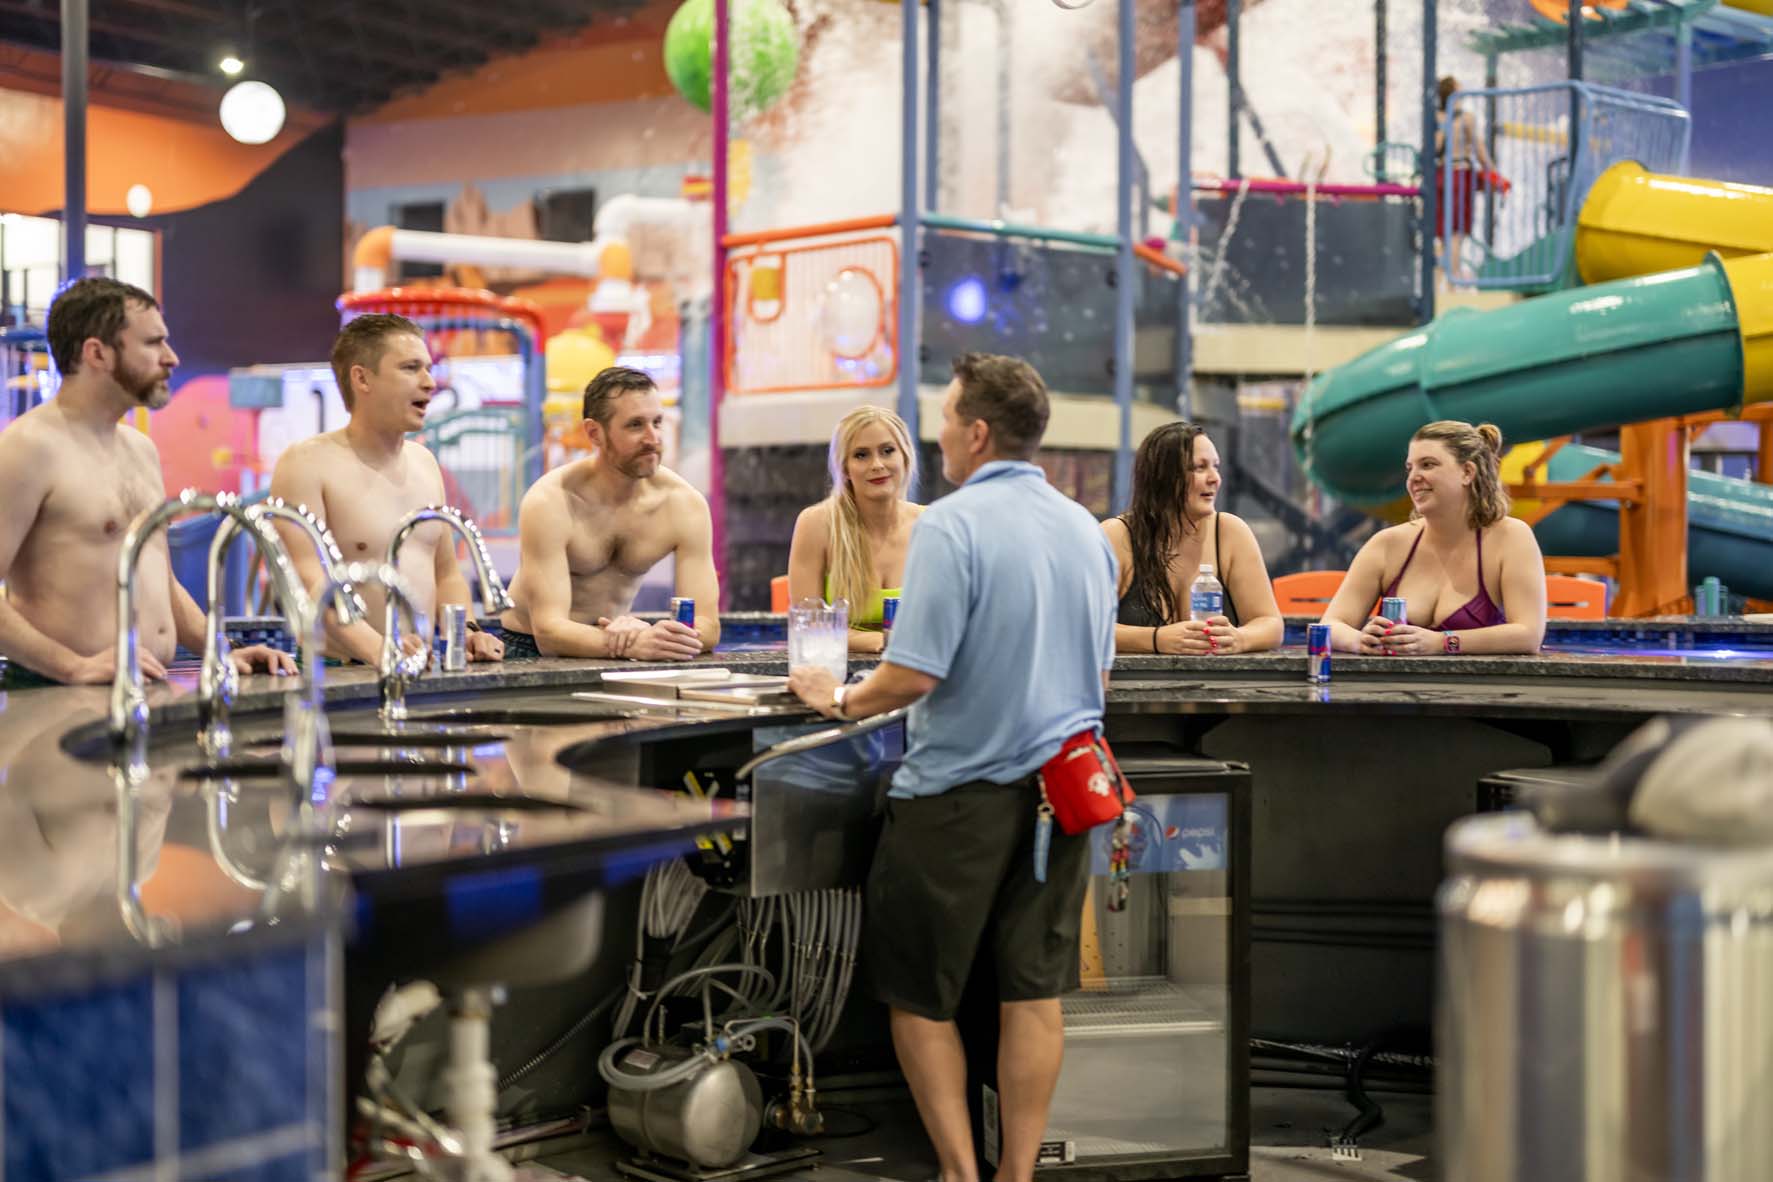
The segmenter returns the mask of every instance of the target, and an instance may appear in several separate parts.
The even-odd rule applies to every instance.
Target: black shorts
[[[1078,942],[1090,864],[1088,835],[1068,836],[1054,826],[1045,884],[1035,880],[1033,858],[1037,794],[1033,776],[1005,786],[976,780],[937,796],[888,800],[886,818],[868,880],[864,929],[864,955],[874,996],[891,1007],[936,1021],[953,1019],[977,956],[985,950],[993,957],[1000,1002],[1052,999],[1078,986]]]
[[[505,646],[503,659],[507,661],[536,660],[542,657],[533,635],[506,627],[502,626],[483,626],[485,630],[501,640]]]
[[[19,690],[33,688],[55,687],[64,684],[36,672],[12,660],[7,660],[0,667],[0,690]]]

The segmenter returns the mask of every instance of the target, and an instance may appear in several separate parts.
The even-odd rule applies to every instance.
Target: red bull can
[[[883,631],[888,632],[892,630],[901,598],[897,596],[884,596],[882,602],[882,625]]]
[[[1405,599],[1401,597],[1391,596],[1382,599],[1380,607],[1380,615],[1394,623],[1402,623],[1407,622],[1407,607]]]
[[[670,602],[671,617],[678,622],[692,628],[695,626],[695,600],[691,597],[673,597]]]
[[[442,647],[441,669],[446,672],[463,672],[467,665],[467,632],[466,628],[467,608],[461,604],[444,604],[440,613],[438,638]]]
[[[1329,624],[1315,623],[1307,627],[1308,681],[1314,683],[1328,683],[1331,679],[1331,630]]]

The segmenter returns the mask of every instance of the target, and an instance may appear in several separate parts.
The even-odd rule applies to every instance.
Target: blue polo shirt
[[[959,489],[931,505],[914,525],[902,586],[902,600],[884,659],[939,679],[934,690],[910,709],[905,760],[894,776],[890,796],[934,796],[969,781],[1011,782],[1036,770],[1073,734],[1099,725],[1105,707],[1100,672],[1112,668],[1118,570],[1112,549],[1092,515],[1050,485],[1039,467],[1022,460],[983,464]]]

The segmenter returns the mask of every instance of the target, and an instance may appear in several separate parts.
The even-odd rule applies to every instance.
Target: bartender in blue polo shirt
[[[943,1182],[977,1182],[977,1167],[966,1104],[964,1052],[954,1016],[977,951],[988,945],[996,969],[1001,1007],[999,1182],[1030,1182],[1063,1052],[1060,994],[1077,986],[1078,937],[1089,866],[1086,837],[1053,832],[1044,883],[1035,874],[1036,773],[1068,737],[1100,726],[1113,650],[1117,561],[1092,515],[1050,486],[1032,458],[1046,429],[1050,402],[1039,374],[1019,358],[970,354],[958,358],[944,400],[940,439],[944,476],[961,487],[928,508],[913,529],[903,583],[903,600],[882,663],[860,684],[844,687],[823,669],[792,669],[789,685],[804,702],[828,716],[852,721],[910,704],[907,755],[893,779],[886,820],[869,879],[863,943],[875,995],[889,1006],[895,1050],[940,1163]]]

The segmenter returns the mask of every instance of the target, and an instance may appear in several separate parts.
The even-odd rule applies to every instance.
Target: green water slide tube
[[[1558,292],[1485,313],[1460,308],[1314,379],[1297,405],[1290,430],[1295,452],[1309,476],[1338,500],[1375,509],[1404,495],[1403,466],[1409,439],[1422,424],[1443,418],[1496,423],[1511,443],[1600,430],[1636,421],[1716,410],[1773,397],[1773,367],[1759,338],[1746,347],[1737,308],[1743,297],[1757,310],[1748,319],[1756,324],[1773,284],[1773,254],[1725,259],[1712,254],[1696,266]]]

